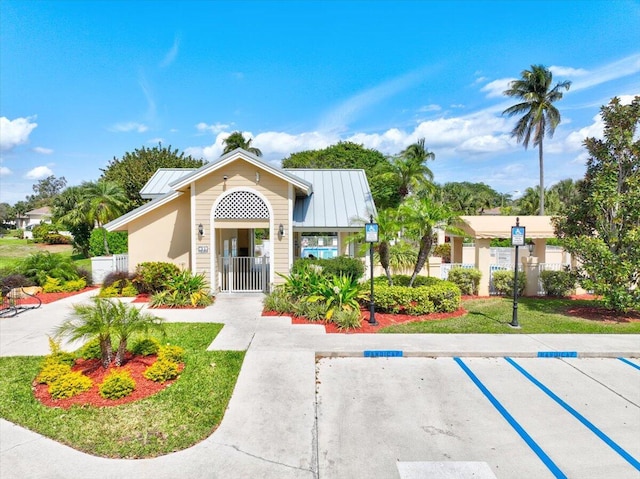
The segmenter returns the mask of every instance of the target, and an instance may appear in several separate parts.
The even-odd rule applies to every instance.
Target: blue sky
[[[460,181],[485,182],[498,191],[508,193],[538,184],[537,150],[526,150],[509,136],[515,121],[500,114],[513,101],[501,94],[511,80],[535,63],[550,67],[556,80],[572,80],[572,88],[557,105],[563,120],[552,139],[546,140],[545,175],[547,186],[565,178],[582,178],[586,157],[581,141],[587,136],[601,136],[600,107],[614,96],[640,95],[640,2],[635,0],[575,1],[280,1],[59,1],[1,0],[0,9],[0,201],[13,204],[32,192],[32,184],[49,175],[66,178],[69,186],[98,179],[107,162],[143,146],[166,145],[212,161],[221,155],[223,138],[240,129],[276,164],[293,152],[324,147],[346,139],[393,155],[422,136],[437,158],[430,164],[437,182]]]

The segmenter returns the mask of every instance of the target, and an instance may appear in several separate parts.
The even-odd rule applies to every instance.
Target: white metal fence
[[[219,269],[221,280],[220,287],[221,291],[228,292],[267,292],[269,285],[269,257],[219,257]]]
[[[440,266],[441,279],[446,280],[448,279],[448,275],[450,270],[454,268],[458,268],[471,269],[475,268],[475,265],[470,263],[442,263]]]

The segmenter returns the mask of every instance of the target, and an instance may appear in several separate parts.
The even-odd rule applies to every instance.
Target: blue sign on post
[[[512,246],[525,246],[525,227],[521,226],[513,226],[511,229],[511,242]]]
[[[365,226],[365,242],[369,242],[371,243],[379,241],[379,228],[377,223],[366,223]]]

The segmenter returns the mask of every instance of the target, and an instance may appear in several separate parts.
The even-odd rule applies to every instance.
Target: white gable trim
[[[119,229],[133,221],[161,206],[168,203],[183,194],[182,192],[173,191],[163,196],[158,198],[137,208],[126,214],[104,225],[105,229],[110,232],[119,230]]]
[[[241,149],[237,149],[211,163],[208,163],[192,173],[185,176],[169,184],[174,190],[179,190],[188,186],[191,182],[196,181],[223,167],[240,159],[244,160],[261,169],[267,171],[277,177],[287,182],[292,184],[297,188],[303,191],[307,195],[311,193],[312,187],[309,183],[282,169],[275,167],[253,155]]]

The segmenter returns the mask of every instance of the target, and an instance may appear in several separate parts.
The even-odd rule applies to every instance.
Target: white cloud
[[[559,66],[550,66],[549,69],[552,73],[555,76],[568,77],[572,77],[583,76],[589,73],[587,70],[580,68],[567,67]]]
[[[47,177],[53,175],[53,171],[46,166],[38,166],[26,173],[25,178],[29,179],[34,180],[42,179]]]
[[[39,147],[34,147],[33,150],[34,152],[47,155],[52,154],[54,150],[49,148]]]
[[[140,123],[134,122],[126,122],[124,123],[119,123],[112,126],[109,130],[116,132],[129,132],[134,131],[140,133],[142,133],[148,130],[148,126]]]
[[[177,57],[179,51],[180,41],[179,36],[176,36],[172,46],[166,54],[160,65],[161,68],[165,68],[169,66],[174,62]]]
[[[570,92],[588,88],[610,81],[640,72],[640,53],[629,56],[617,61],[613,62],[591,71],[585,77],[573,82]]]
[[[159,137],[155,138],[154,138],[147,140],[148,145],[149,144],[153,144],[155,145],[160,144],[165,142],[165,140],[163,138]]]
[[[440,105],[434,104],[429,104],[431,105],[426,105],[419,108],[417,112],[423,113],[428,112],[439,111],[442,109]]]
[[[9,168],[2,166],[0,166],[0,176],[8,176],[12,174],[12,172]]]
[[[265,132],[257,135],[253,140],[252,145],[260,149],[264,153],[270,153],[283,155],[287,155],[291,153],[307,150],[322,149],[338,141],[338,138],[318,132],[307,132],[297,135],[280,132]]]
[[[495,98],[503,96],[503,92],[509,88],[512,81],[517,80],[514,78],[504,78],[502,79],[498,79],[490,82],[481,88],[481,92],[482,91],[487,93],[486,98]]]
[[[38,125],[32,121],[35,117],[18,118],[11,120],[4,116],[0,118],[0,150],[11,150],[17,146],[27,142],[31,133]]]
[[[475,136],[464,141],[460,146],[455,149],[460,152],[475,154],[473,153],[495,153],[508,150],[511,146],[509,139],[510,137],[506,135],[495,136],[489,135],[481,135],[479,136]]]
[[[217,134],[231,127],[231,125],[227,124],[223,124],[218,122],[214,124],[208,124],[204,122],[200,122],[195,126],[197,130],[201,132],[205,132],[209,131],[214,134]]]

